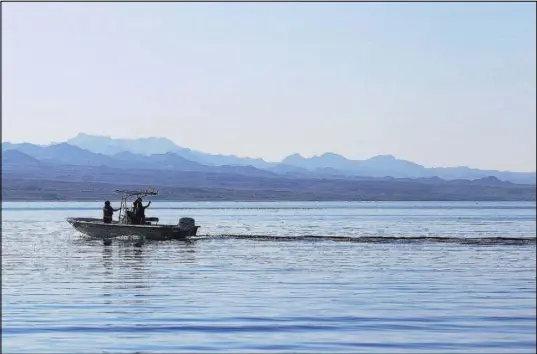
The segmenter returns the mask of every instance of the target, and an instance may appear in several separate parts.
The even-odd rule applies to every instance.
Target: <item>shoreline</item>
[[[2,176],[2,201],[38,202],[77,201],[84,202],[119,199],[115,189],[138,190],[151,186],[160,191],[159,195],[151,198],[158,201],[213,202],[310,202],[405,201],[441,201],[448,202],[465,201],[474,202],[497,201],[520,201],[535,202],[537,198],[536,187],[529,185],[519,185],[500,183],[445,182],[438,184],[431,184],[412,181],[352,181],[318,180],[313,181],[299,180],[268,180],[258,181],[249,179],[223,178],[203,178],[199,176],[171,181],[142,179],[135,181],[114,182],[106,181],[76,181],[54,180],[44,178],[32,179]]]
[[[261,199],[257,200],[251,199],[244,200],[236,199],[225,200],[219,199],[189,199],[185,200],[173,199],[145,198],[157,202],[190,203],[203,202],[213,203],[215,202],[236,203],[259,203],[263,202],[284,203],[299,203],[303,202],[314,203],[326,203],[330,202],[339,203],[366,203],[389,202],[402,202],[406,203],[429,202],[449,202],[472,203],[532,203],[537,203],[536,199],[505,200],[497,199],[478,199],[474,200],[466,199],[440,199],[436,200],[430,199],[410,199],[406,200],[398,199],[386,199],[364,200],[351,200],[331,199],[321,200],[303,199],[297,200],[275,199]],[[43,202],[71,203],[94,202],[104,202],[105,199],[64,199],[60,200],[54,199],[2,199],[2,202],[36,203]],[[114,202],[120,203],[120,200],[106,199]]]

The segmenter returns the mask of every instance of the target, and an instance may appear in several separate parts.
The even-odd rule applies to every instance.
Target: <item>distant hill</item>
[[[271,164],[261,159],[242,158],[232,155],[214,155],[201,152],[182,147],[177,145],[167,138],[155,138],[157,137],[134,139],[114,139],[109,137],[84,134],[80,133],[76,137],[66,140],[68,144],[82,148],[92,152],[112,155],[124,152],[129,152],[134,154],[147,155],[174,153],[186,159],[206,165],[212,165],[216,166],[227,165],[249,165],[261,168],[269,167]]]
[[[2,155],[2,160],[3,166],[8,165],[23,166],[27,165],[36,166],[40,165],[40,161],[21,151],[17,150],[6,150]]]
[[[65,143],[42,147],[22,145],[27,153],[18,150],[12,145],[2,153],[2,200],[83,200],[110,199],[112,189],[152,186],[162,190],[161,198],[171,200],[399,200],[535,200],[536,185],[515,184],[490,177],[472,180],[457,179],[447,181],[437,177],[423,178],[366,177],[360,176],[339,176],[337,171],[329,168],[319,168],[312,172],[303,168],[279,165],[280,171],[270,171],[248,166],[225,165],[221,166],[207,166],[184,158],[174,153],[155,154],[148,156],[122,152],[112,156],[88,151]]]
[[[493,177],[470,181],[466,180],[445,181],[434,179],[361,178],[356,180],[315,178],[301,178],[278,176],[254,176],[242,174],[234,169],[219,172],[133,169],[127,169],[99,166],[42,165],[30,173],[23,169],[11,169],[3,167],[2,182],[2,196],[4,201],[25,200],[105,200],[113,197],[113,190],[122,188],[133,189],[153,187],[162,191],[157,199],[192,201],[202,200],[257,201],[283,200],[292,201],[322,201],[387,200],[418,201],[436,200],[451,201],[535,201],[536,185],[523,185],[500,181]]]
[[[275,173],[250,166],[232,165],[210,166],[189,160],[175,153],[162,153],[149,155],[141,155],[128,152],[122,152],[112,155],[108,155],[100,153],[95,153],[67,143],[62,143],[43,146],[28,144],[15,144],[5,143],[2,145],[3,151],[3,170],[7,168],[14,169],[20,168],[23,164],[27,165],[31,163],[35,165],[40,164],[51,167],[65,166],[94,167],[98,166],[103,167],[118,168],[134,170],[148,170],[156,172],[163,170],[192,171],[234,174],[252,176],[278,176]]]
[[[409,161],[398,159],[391,155],[384,155],[378,156],[365,160],[350,160],[336,154],[330,153],[326,153],[322,155],[306,158],[298,154],[294,154],[287,157],[281,162],[286,165],[298,167],[309,171],[313,171],[324,168],[331,168],[338,171],[342,174],[347,176],[382,177],[407,178],[421,178],[438,177],[445,180],[460,179],[478,179],[492,176],[504,181],[510,181],[514,183],[531,184],[536,184],[536,172],[516,172],[474,169],[467,167],[455,167],[427,168],[423,166]]]
[[[437,177],[444,180],[471,180],[494,177],[500,180],[521,184],[536,184],[536,172],[516,172],[474,169],[467,167],[454,167],[428,168],[410,161],[399,159],[391,155],[383,155],[364,160],[351,160],[335,153],[327,153],[309,158],[297,154],[293,154],[285,158],[279,163],[230,155],[214,155],[178,146],[170,140],[165,138],[115,139],[109,137],[89,135],[82,133],[64,143],[42,146],[26,143],[18,144],[2,143],[2,151],[17,150],[44,163],[84,166],[103,166],[127,168],[138,168],[158,170],[165,169],[187,171],[200,171],[222,173],[235,173],[252,176],[284,176],[296,178],[327,178],[360,179],[371,177],[378,178],[390,177],[395,178],[423,179]]]
[[[31,173],[36,170],[37,170],[42,166],[42,162],[21,151],[15,150],[8,150],[2,153],[2,171],[15,171]]]

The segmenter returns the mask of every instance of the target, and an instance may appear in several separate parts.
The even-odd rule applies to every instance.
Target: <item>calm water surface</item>
[[[351,352],[536,353],[536,203],[363,202],[357,203],[154,203],[147,214],[159,216],[162,223],[177,223],[180,216],[192,216],[201,227],[201,238],[188,242],[149,242],[139,248],[127,242],[115,242],[110,246],[86,238],[72,229],[64,219],[68,216],[100,216],[101,203],[2,203],[2,352],[93,352]],[[513,244],[488,241],[499,237],[514,239],[533,238]],[[470,244],[458,241],[472,238],[484,241]],[[423,240],[406,241],[416,237],[428,237]],[[362,236],[362,242],[350,242]],[[383,237],[384,243],[372,237]]]

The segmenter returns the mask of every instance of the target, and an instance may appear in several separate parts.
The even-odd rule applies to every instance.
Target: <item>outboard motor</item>
[[[180,218],[179,223],[179,225],[178,223],[180,230],[185,231],[189,231],[195,228],[195,220],[192,218],[188,217],[187,217]]]

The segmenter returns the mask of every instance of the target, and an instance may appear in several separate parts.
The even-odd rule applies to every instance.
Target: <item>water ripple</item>
[[[536,244],[536,237],[485,237],[473,238],[451,237],[427,237],[423,236],[411,237],[396,237],[384,236],[380,237],[366,236],[347,237],[343,236],[318,236],[314,235],[302,236],[283,236],[261,235],[201,235],[197,237],[192,240],[218,239],[237,239],[263,241],[329,241],[355,243],[447,243],[477,245],[519,245]]]
[[[535,210],[514,204],[464,208],[451,203],[446,209],[407,204],[398,209],[390,202],[388,210],[342,208],[314,209],[310,203],[301,209],[275,203],[262,209],[237,208],[219,209],[220,204],[192,210],[205,235],[191,241],[148,242],[141,248],[120,241],[108,246],[77,234],[65,221],[66,214],[88,214],[88,210],[52,209],[27,211],[3,210],[2,233],[2,351],[11,353],[46,352],[81,353],[275,352],[450,353],[536,353],[536,271]],[[162,209],[162,220],[177,220],[177,209]]]

